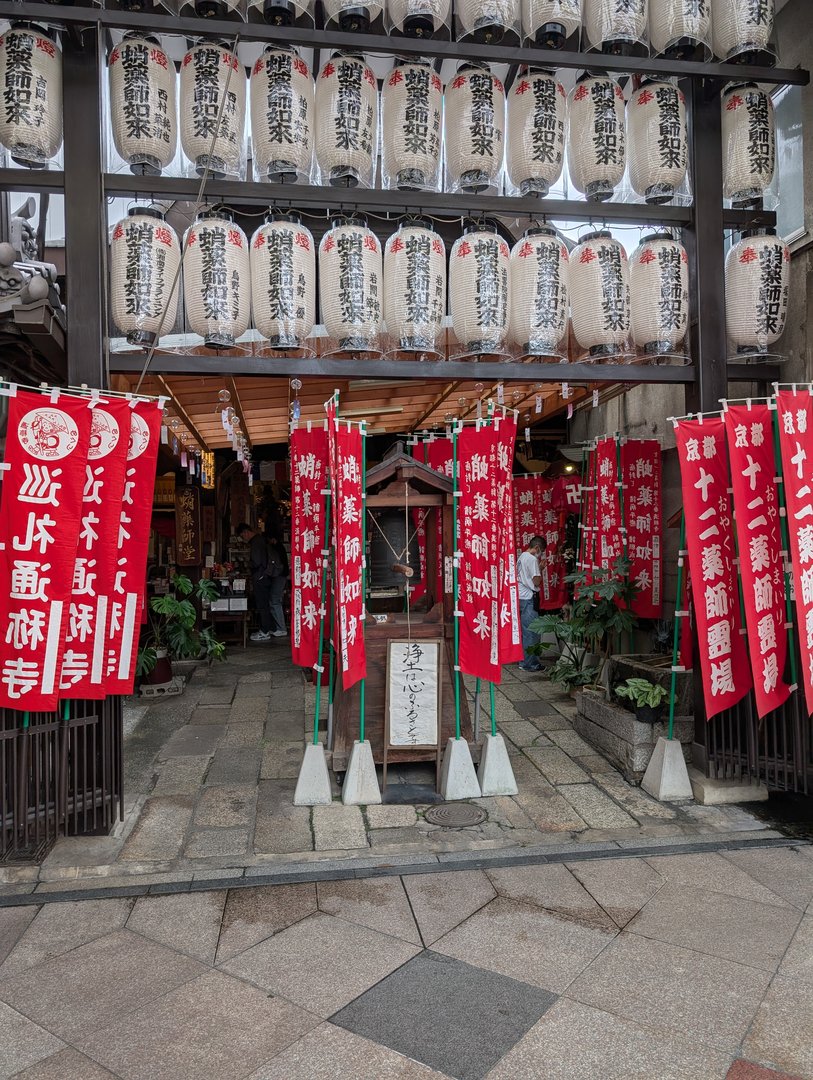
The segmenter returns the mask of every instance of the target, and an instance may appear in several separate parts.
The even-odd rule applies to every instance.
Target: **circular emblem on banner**
[[[119,440],[119,425],[112,415],[97,407],[92,410],[92,423],[88,455],[90,460],[96,460],[104,458],[115,449]]]
[[[150,436],[149,429],[145,421],[137,412],[132,412],[130,438],[127,460],[130,461],[139,457],[148,448]]]
[[[42,407],[31,410],[19,421],[18,436],[23,449],[33,457],[46,461],[59,460],[69,455],[75,448],[78,442],[78,428],[74,420],[66,413],[59,409],[51,407]]]

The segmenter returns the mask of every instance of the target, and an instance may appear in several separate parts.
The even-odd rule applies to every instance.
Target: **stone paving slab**
[[[132,911],[133,903],[128,899],[104,899],[52,905],[42,908],[23,930],[14,947],[10,949],[0,971],[0,981],[12,978],[70,950],[89,943],[125,926]],[[13,910],[1,913],[5,919],[14,915]]]
[[[67,1048],[14,1075],[16,1080],[118,1080],[113,1074],[73,1048]]]
[[[744,1054],[749,1059],[782,1069],[796,1077],[808,1080],[813,1074],[813,985],[778,976],[773,981],[758,1010],[744,1044]]]
[[[0,1002],[0,1076],[9,1077],[62,1049],[63,1045],[62,1041],[17,1011]]]
[[[205,892],[145,897],[138,898],[127,922],[127,929],[158,943],[168,946],[204,963],[213,963],[218,944],[226,896],[224,891],[209,891]]]
[[[191,796],[153,797],[147,800],[137,822],[125,844],[119,857],[123,860],[171,860],[180,854],[185,834],[193,813],[193,800]]]

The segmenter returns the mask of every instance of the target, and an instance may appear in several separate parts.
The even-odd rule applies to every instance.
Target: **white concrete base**
[[[478,777],[482,796],[514,795],[518,794],[518,789],[502,734],[493,735],[487,734],[484,741],[478,772]]]
[[[695,800],[702,805],[728,805],[746,802],[767,801],[769,797],[768,788],[762,783],[750,783],[746,781],[730,780],[722,780],[706,777],[699,769],[692,767],[689,771],[689,777]]]
[[[686,801],[694,798],[680,741],[660,736],[657,742],[641,784],[642,789],[659,801]]]
[[[331,804],[332,800],[331,785],[325,755],[325,747],[321,744],[307,743],[295,790],[294,799],[294,805],[307,806]]]
[[[362,742],[355,740],[352,749],[342,788],[342,803],[353,805],[361,805],[380,804],[382,800],[371,747],[369,740]]]
[[[481,797],[481,790],[477,778],[468,743],[465,739],[449,738],[442,764],[440,794],[447,801]]]

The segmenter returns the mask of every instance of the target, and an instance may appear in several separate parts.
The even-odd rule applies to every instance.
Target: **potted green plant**
[[[225,656],[225,644],[215,638],[212,626],[200,623],[194,600],[211,602],[219,596],[218,588],[211,580],[203,579],[194,584],[186,575],[176,574],[170,579],[168,593],[150,598],[148,628],[143,632],[137,656],[136,674],[143,683],[167,683],[172,677],[171,661],[202,657],[208,660],[219,660]]]
[[[657,723],[661,719],[664,701],[668,698],[669,694],[665,688],[642,678],[630,678],[615,688],[615,693],[618,698],[630,702],[634,707],[636,718],[639,722],[651,724]]]

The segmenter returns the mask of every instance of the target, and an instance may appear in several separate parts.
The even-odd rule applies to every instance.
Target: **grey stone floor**
[[[0,867],[0,893],[152,884],[235,877],[318,865],[324,869],[350,861],[359,869],[397,860],[415,863],[498,858],[579,847],[583,851],[777,837],[743,808],[662,805],[626,782],[614,767],[572,729],[574,702],[540,677],[507,667],[494,704],[498,727],[506,738],[519,788],[518,796],[479,799],[488,819],[478,827],[453,830],[431,825],[424,817],[427,805],[343,806],[337,796],[331,807],[293,807],[293,792],[305,741],[312,724],[315,691],[291,663],[288,641],[231,652],[227,663],[195,672],[183,695],[148,706],[135,699],[125,711],[125,775],[126,817],[111,837],[62,838],[41,866]],[[415,767],[391,778],[429,784],[435,778],[431,769]],[[489,696],[483,695],[483,721],[489,723]],[[474,681],[465,679],[469,695]]]
[[[753,1080],[813,1078],[813,848],[784,848],[662,856],[588,859],[565,863],[53,903],[0,908],[0,1076],[32,1080],[425,1080]],[[244,830],[242,803],[226,798],[199,829]]]

